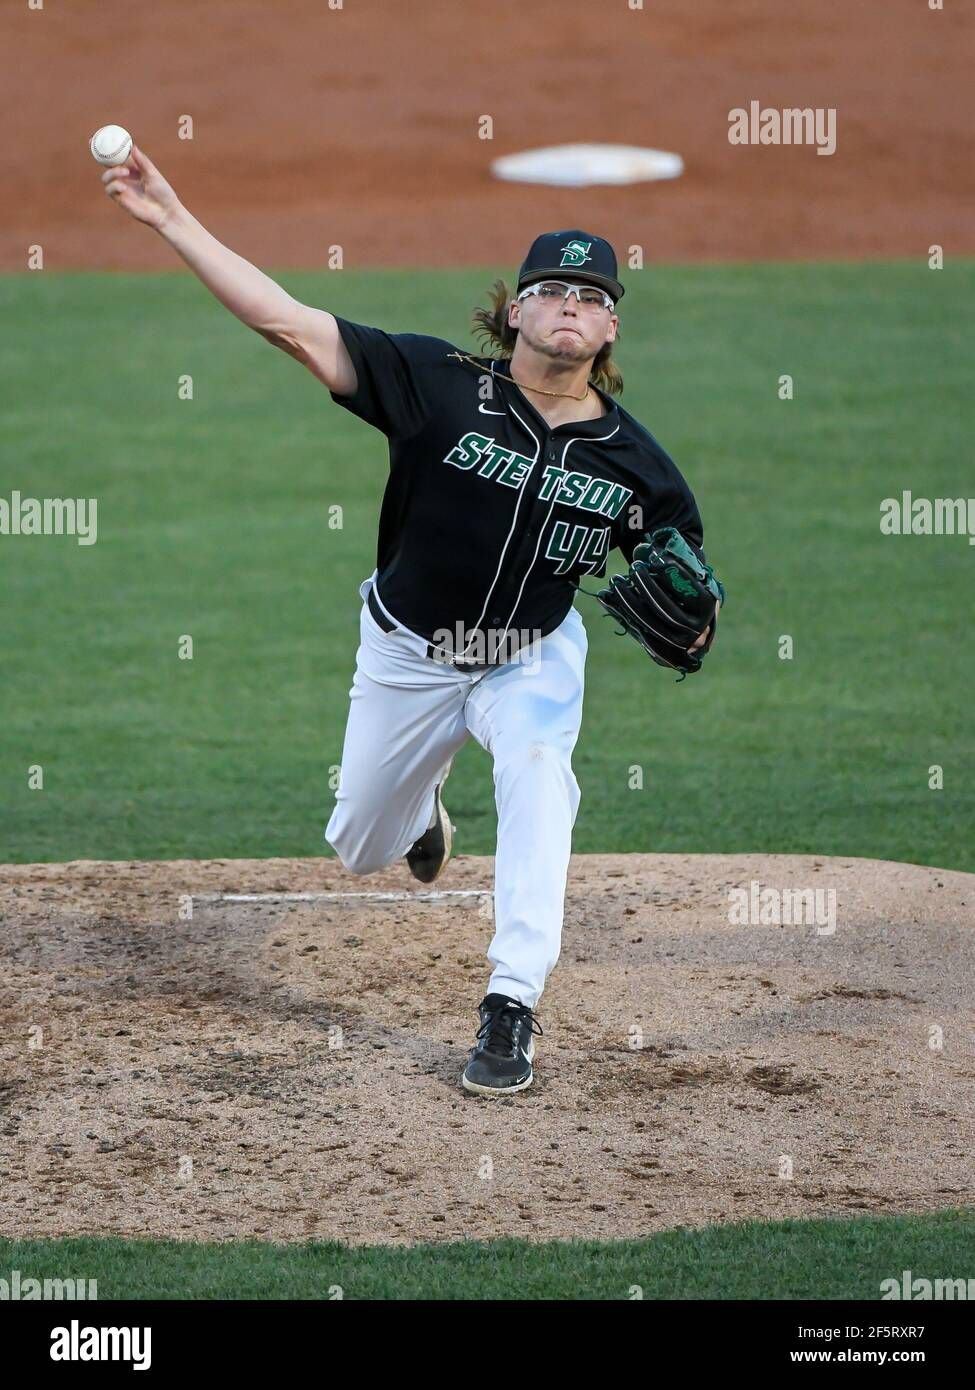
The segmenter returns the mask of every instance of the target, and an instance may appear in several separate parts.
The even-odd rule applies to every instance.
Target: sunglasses
[[[568,297],[574,294],[580,306],[592,309],[601,308],[614,309],[614,301],[606,292],[596,286],[575,284],[558,281],[546,280],[534,284],[521,291],[516,298],[520,301],[531,295],[537,296],[540,301],[550,304],[567,301]]]

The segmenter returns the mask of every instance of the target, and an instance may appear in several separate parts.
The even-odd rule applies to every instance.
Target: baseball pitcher
[[[297,301],[266,275],[217,241],[184,206],[146,155],[134,146],[126,162],[101,175],[107,194],[166,240],[221,302],[247,325],[307,367],[342,406],[387,436],[390,469],[381,508],[375,568],[360,584],[360,633],[336,802],[324,834],[348,871],[366,875],[402,859],[424,885],[436,881],[450,858],[452,828],[443,804],[443,785],[457,751],[472,737],[491,755],[498,817],[491,973],[461,1084],[470,1092],[493,1097],[519,1092],[532,1084],[536,1006],[559,953],[572,831],[581,795],[570,762],[581,724],[587,635],[573,597],[583,578],[604,575],[610,550],[619,548],[629,568],[594,595],[656,663],[684,674],[697,671],[713,640],[723,589],[704,560],[702,523],[691,490],[665,450],[615,399],[623,385],[612,356],[623,290],[610,244],[579,229],[540,234],[527,252],[513,293],[499,280],[473,322],[488,356],[472,355],[437,337],[385,333]]]

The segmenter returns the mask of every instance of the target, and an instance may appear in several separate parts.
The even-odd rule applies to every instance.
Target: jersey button
[[[498,627],[502,624],[502,619],[500,615],[496,615],[491,618],[491,623],[493,627]]]

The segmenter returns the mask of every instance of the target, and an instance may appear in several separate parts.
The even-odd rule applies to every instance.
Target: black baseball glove
[[[708,564],[703,564],[676,528],[658,528],[636,547],[628,573],[612,577],[608,586],[594,595],[623,628],[623,634],[635,637],[657,664],[688,674],[698,671],[715,637],[718,600],[725,603],[725,589]],[[707,641],[693,651],[687,650],[709,625]]]

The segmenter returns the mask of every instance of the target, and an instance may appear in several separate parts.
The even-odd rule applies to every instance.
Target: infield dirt
[[[359,0],[334,10],[319,0],[293,0],[284,8],[253,0],[199,5],[185,0],[154,6],[103,0],[98,5],[21,7],[4,17],[4,48],[17,58],[8,76],[0,170],[11,197],[0,254],[0,269],[23,271],[27,247],[42,244],[46,269],[175,270],[182,263],[154,232],[133,225],[105,196],[86,142],[108,121],[125,125],[189,207],[220,240],[264,267],[325,267],[331,246],[341,246],[346,269],[382,265],[517,265],[539,230],[581,226],[610,238],[621,250],[639,244],[648,262],[911,256],[923,262],[935,242],[950,256],[975,252],[970,76],[975,17],[970,7],[951,3],[933,12],[923,0],[886,0],[882,5],[823,0],[784,5],[778,0],[648,0],[644,7],[576,0],[493,0],[489,6],[445,5],[439,0]],[[674,182],[576,190],[498,182],[489,171],[495,156],[577,140],[633,144],[676,151],[687,171]],[[812,146],[731,146],[728,113],[755,100],[764,108],[834,109],[837,151],[821,157]],[[487,115],[493,139],[479,139]]]
[[[25,1238],[83,1234],[403,1243],[515,1235],[531,1239],[633,1237],[663,1228],[756,1218],[931,1210],[971,1204],[975,1059],[975,875],[900,864],[787,856],[581,856],[572,861],[563,954],[537,1010],[542,1029],[532,1090],[500,1102],[467,1096],[458,1084],[486,980],[491,896],[425,902],[402,866],[358,880],[329,860],[26,865],[0,867],[2,938],[0,1130],[1,1234]],[[836,927],[731,925],[728,890],[755,882],[836,890]],[[395,891],[408,899],[234,905],[186,898],[227,891]],[[438,889],[491,889],[492,860],[459,857]]]

